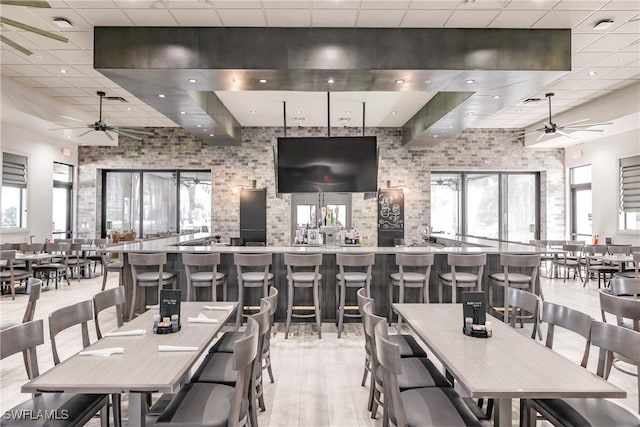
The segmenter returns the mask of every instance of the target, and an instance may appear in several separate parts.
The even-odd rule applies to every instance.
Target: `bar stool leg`
[[[388,286],[388,325],[390,326],[392,322],[393,318],[393,314],[392,307],[393,301],[394,285],[392,281]]]
[[[294,296],[294,287],[292,283],[288,283],[288,295],[287,316],[285,328],[285,339],[288,339],[293,308]]]
[[[315,311],[316,325],[318,329],[318,336],[320,340],[322,338],[321,321],[321,316],[319,303],[320,299],[319,284],[314,282],[313,289],[314,307]]]
[[[345,300],[346,286],[344,282],[340,282],[340,288],[339,313],[338,326],[337,337],[339,338],[341,337],[341,333],[343,329],[344,314]]]
[[[243,300],[244,288],[241,282],[239,282],[238,287],[238,305],[236,319],[236,323],[235,327],[236,331],[239,330],[240,327],[242,323],[243,308]]]
[[[137,283],[134,282],[132,288],[132,294],[130,311],[129,316],[129,320],[132,320],[134,315],[136,302],[137,296]]]
[[[228,284],[226,276],[223,280],[223,299],[224,301],[228,301]]]
[[[399,285],[399,303],[404,303],[404,293],[405,289],[404,288],[404,284]],[[398,333],[401,333],[402,329],[402,318],[400,314],[398,314],[398,318],[397,327]]]

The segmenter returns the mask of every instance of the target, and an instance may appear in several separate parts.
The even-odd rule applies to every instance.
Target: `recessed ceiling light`
[[[202,128],[203,132],[207,132],[207,129],[203,129]]]
[[[203,126],[200,124],[196,124],[196,127],[200,128]]]
[[[267,83],[267,79],[260,79],[259,82],[263,84],[266,83]]]
[[[395,115],[396,113],[397,115],[397,111],[391,111],[391,114]]]
[[[43,56],[39,55],[36,55],[36,59],[41,60],[43,59]]]
[[[519,109],[519,108],[514,111],[519,112],[523,111],[521,110],[523,109]]]
[[[494,94],[493,99],[499,99],[502,97],[499,95],[495,95]]]
[[[335,82],[334,79],[331,78],[327,80],[327,83],[332,84]]]
[[[351,114],[351,111],[347,111],[349,110],[345,111],[345,114]]]
[[[128,111],[131,111],[133,109],[130,107],[126,107],[127,112]]]
[[[403,84],[405,82],[404,79],[396,79],[395,82],[397,84]]]
[[[467,112],[466,115],[471,116],[475,114],[472,112]]]
[[[604,19],[600,20],[594,24],[593,29],[598,30],[603,30],[607,29],[613,25],[614,21],[611,19]]]
[[[208,135],[211,137],[212,137],[215,135],[212,133]]]
[[[473,79],[468,79],[464,81],[466,82],[464,83],[471,84],[472,84],[476,81]]]
[[[427,79],[428,80],[423,81],[427,84],[429,84],[433,81]]]
[[[434,134],[433,136],[434,138],[438,138],[438,134]]]
[[[448,128],[453,128],[453,125],[449,125]]]
[[[250,110],[251,115],[252,114],[255,114],[257,112],[254,110]]]
[[[161,98],[165,98],[166,96],[166,95],[161,93],[157,95],[159,96],[157,97]]]
[[[180,111],[180,115],[186,115],[186,112],[184,111]]]
[[[197,83],[197,79],[193,78],[189,78],[188,81],[190,83]]]
[[[590,71],[586,74],[589,76],[593,76],[597,74],[597,72],[595,71]]]
[[[54,24],[60,28],[73,28],[72,22],[63,17],[54,17],[53,20]]]
[[[302,114],[302,110],[296,110],[296,114]]]
[[[59,72],[62,74],[67,74],[68,72],[68,70],[63,68],[64,69],[60,69]]]

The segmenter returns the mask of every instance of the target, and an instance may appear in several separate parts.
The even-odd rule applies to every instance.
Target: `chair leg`
[[[364,364],[363,377],[361,382],[361,386],[365,387],[367,377],[370,369],[370,359],[366,354],[365,356],[365,360]]]
[[[403,285],[399,286],[399,300],[398,298],[399,303],[404,303],[404,295],[405,289]],[[402,318],[400,314],[398,314],[397,328],[399,335],[402,331]]]
[[[119,394],[113,394],[111,395],[112,405],[113,419],[114,423],[114,427],[121,427],[122,425],[121,414],[121,395]]]
[[[322,327],[321,323],[320,300],[320,296],[319,285],[317,282],[313,287],[314,309],[315,311],[316,325],[318,329],[318,335],[319,339],[322,339]]]
[[[134,282],[132,288],[132,294],[130,311],[129,316],[129,320],[132,320],[134,317],[135,307],[137,296],[137,283]]]
[[[274,378],[271,364],[270,353],[268,353],[266,357],[265,357],[268,374],[270,378],[270,383],[274,384]]]
[[[388,286],[388,323],[389,327],[392,323],[393,317],[392,305],[393,301],[393,296],[394,286],[391,282]]]
[[[103,267],[102,270],[103,270],[102,273],[103,278],[102,282],[101,291],[103,291],[106,289],[107,277],[107,269]]]
[[[235,327],[236,331],[239,330],[240,326],[242,325],[243,305],[243,288],[244,287],[239,284],[238,289],[238,305],[236,319],[236,323]]]
[[[346,287],[343,283],[340,286],[340,292],[339,313],[338,326],[337,337],[340,338],[343,329],[344,315],[344,314]]]
[[[285,339],[288,339],[293,308],[294,292],[294,287],[290,282],[288,285],[288,293],[287,297],[288,299],[287,312],[287,316],[285,328]]]
[[[223,282],[223,299],[224,301],[228,301],[228,289],[226,277]]]

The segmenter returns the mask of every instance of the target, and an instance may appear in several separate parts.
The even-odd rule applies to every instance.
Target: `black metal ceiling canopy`
[[[452,136],[515,101],[528,96],[571,69],[571,30],[557,29],[451,29],[329,28],[220,28],[190,27],[96,27],[94,31],[94,68],[201,139],[217,144],[240,144],[240,125],[212,91],[219,90],[348,91],[420,91],[439,92],[404,127],[404,144],[434,142],[432,134],[438,132],[440,137]],[[202,132],[202,127],[213,130],[211,134]],[[395,82],[404,79],[402,86]]]

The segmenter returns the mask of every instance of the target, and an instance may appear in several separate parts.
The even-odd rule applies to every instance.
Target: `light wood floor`
[[[259,425],[265,426],[381,426],[381,419],[371,420],[366,410],[368,387],[360,387],[364,357],[364,340],[361,324],[349,324],[343,338],[337,339],[334,324],[323,324],[323,340],[318,338],[310,325],[299,325],[292,328],[293,334],[288,340],[284,339],[283,326],[279,324],[272,342],[272,355],[275,383],[266,382],[264,387],[267,410],[259,415]],[[600,320],[597,286],[594,281],[586,288],[576,281],[569,281],[542,279],[545,300],[560,303],[586,312]],[[89,299],[100,290],[101,278],[71,280],[71,286],[61,285],[59,289],[43,292],[36,310],[36,318],[46,319],[49,312],[63,306]],[[27,399],[30,395],[20,394],[20,386],[27,381],[21,355],[15,355],[0,362],[0,399],[2,412]],[[627,391],[627,399],[617,401],[634,412],[638,412],[638,393],[636,379],[614,369],[609,380]],[[558,352],[579,363],[584,348],[581,339],[559,330],[554,345]],[[21,321],[27,297],[19,294],[13,302],[10,296],[0,296],[0,321]],[[59,335],[62,360],[80,350],[79,331],[72,328]],[[41,373],[53,366],[48,330],[45,330],[45,345],[38,347],[38,359]],[[114,327],[113,312],[106,311],[101,317],[109,330]],[[597,352],[592,348],[589,369],[595,371]],[[109,278],[108,287],[117,286],[117,274]],[[93,325],[89,325],[92,341],[96,339]],[[517,425],[517,414],[514,414],[514,425]],[[90,425],[99,425],[96,419]],[[514,411],[519,406],[514,402]]]

